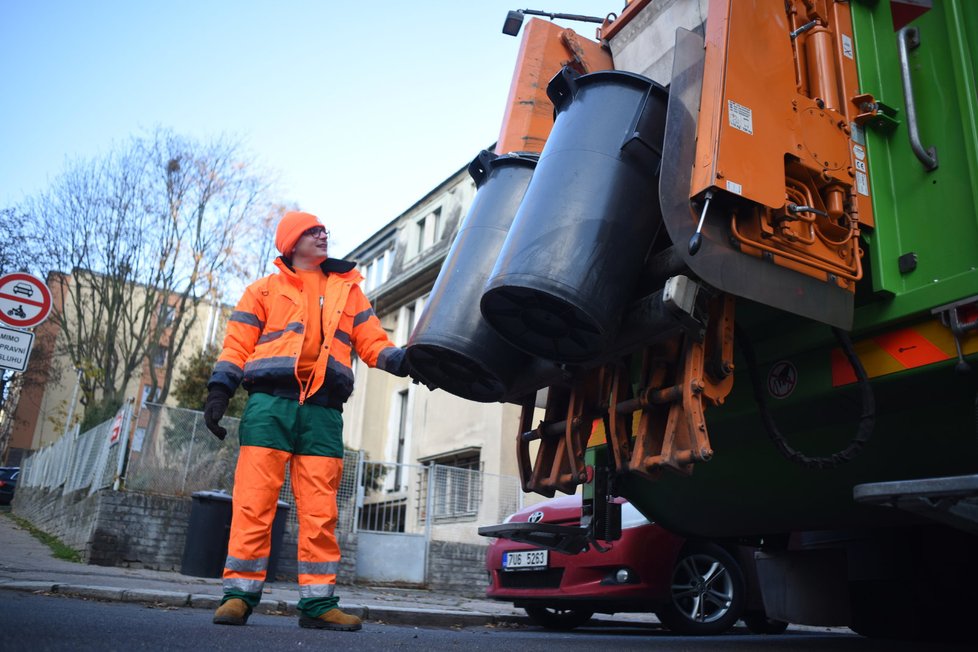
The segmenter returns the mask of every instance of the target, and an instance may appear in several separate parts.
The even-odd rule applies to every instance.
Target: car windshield
[[[0,479],[5,480],[11,480],[16,478],[19,472],[19,468],[0,468]]]

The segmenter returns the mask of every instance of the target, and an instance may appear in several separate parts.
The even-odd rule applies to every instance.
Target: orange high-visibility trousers
[[[265,580],[271,548],[271,529],[277,507],[277,501],[284,479],[286,462],[290,464],[292,488],[295,497],[299,528],[297,558],[300,606],[315,601],[322,606],[323,599],[333,598],[340,554],[335,532],[338,514],[336,498],[342,474],[343,460],[339,458],[297,454],[270,448],[243,445],[240,449],[232,497],[233,505],[232,526],[223,578],[225,597],[240,597],[253,606],[257,606]]]

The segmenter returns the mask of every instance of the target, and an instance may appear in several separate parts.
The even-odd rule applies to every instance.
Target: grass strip
[[[79,552],[74,549],[67,546],[57,538],[37,528],[28,521],[9,512],[6,512],[6,516],[12,520],[20,527],[27,531],[38,540],[48,546],[56,558],[77,563],[81,563],[81,557]]]

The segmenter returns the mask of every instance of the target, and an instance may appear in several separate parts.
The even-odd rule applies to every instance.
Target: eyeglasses
[[[330,233],[325,227],[321,226],[317,226],[312,228],[308,229],[301,234],[304,236],[309,236],[315,238],[324,238],[329,239]]]

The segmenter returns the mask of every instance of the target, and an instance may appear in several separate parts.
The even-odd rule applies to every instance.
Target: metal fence
[[[112,486],[118,481],[124,459],[126,438],[132,414],[131,402],[127,402],[114,417],[83,433],[79,433],[77,428],[53,443],[25,457],[19,482],[20,486],[51,489],[59,488],[65,493],[86,489],[91,493]]]
[[[238,433],[239,419],[226,417],[220,422],[229,432],[224,442],[215,437],[205,426],[202,412],[154,404],[145,404],[136,419],[126,471],[125,486],[127,490],[156,494],[183,496],[202,490],[229,491],[233,488],[233,477],[238,448]]]
[[[223,441],[216,438],[206,427],[201,412],[155,404],[146,404],[138,415],[125,475],[124,488],[129,491],[176,496],[189,496],[200,490],[233,492],[234,472],[239,450],[239,419],[226,417],[220,423],[229,432]],[[346,451],[344,458],[344,469],[337,498],[340,513],[338,527],[349,530],[352,526],[356,492],[356,476],[361,455],[359,451]],[[290,532],[297,532],[297,517],[289,470],[286,466],[286,477],[278,499],[290,505],[288,524]]]
[[[508,515],[522,508],[524,495],[517,477],[491,474],[478,470],[436,464],[418,465],[363,461],[358,476],[358,513],[356,529],[364,531],[413,534],[428,533],[436,538],[460,541],[479,541],[477,530],[479,525],[499,523]]]
[[[238,419],[224,417],[221,423],[229,431],[224,441],[219,440],[205,427],[202,412],[146,403],[134,417],[129,402],[117,416],[84,433],[71,434],[24,459],[21,486],[59,488],[66,492],[88,488],[90,493],[114,485],[125,490],[159,495],[188,496],[200,490],[232,492],[239,446]],[[451,541],[478,541],[478,525],[496,523],[523,506],[523,494],[517,477],[489,474],[478,470],[436,464],[418,465],[368,461],[362,451],[347,451],[344,456],[344,466],[337,498],[340,530],[416,534]],[[288,531],[297,532],[297,517],[288,469],[279,498],[289,505]],[[132,430],[131,442],[125,435]]]

